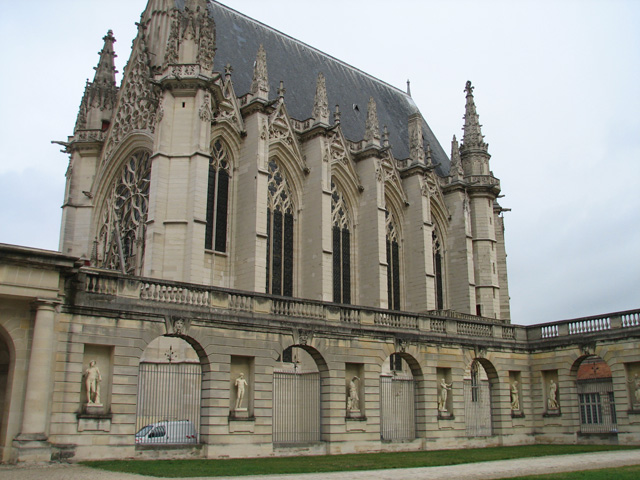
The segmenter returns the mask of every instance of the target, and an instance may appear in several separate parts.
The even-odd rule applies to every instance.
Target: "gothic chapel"
[[[64,145],[69,156],[59,253],[0,244],[0,457],[2,461],[180,456],[223,457],[429,449],[545,442],[602,442],[640,444],[640,314],[638,310],[526,327],[511,324],[505,242],[499,182],[491,170],[488,146],[483,137],[471,82],[461,82],[460,113],[464,113],[463,135],[444,149],[407,93],[212,0],[148,0],[120,86],[115,81],[114,32],[107,31],[93,81],[86,84],[73,134]]]

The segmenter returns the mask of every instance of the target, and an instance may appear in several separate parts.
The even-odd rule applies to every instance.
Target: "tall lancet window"
[[[436,309],[440,310],[444,309],[444,292],[443,287],[444,283],[443,278],[443,252],[439,237],[435,230],[432,232],[432,240],[433,262],[435,279]]]
[[[102,223],[99,230],[92,256],[93,263],[99,267],[117,270],[127,274],[141,275],[143,265],[149,198],[151,163],[149,152],[145,151],[137,151],[131,155],[121,168],[110,189],[102,215]]]
[[[349,216],[345,204],[343,197],[332,181],[332,228],[333,250],[333,301],[337,303],[343,303],[347,304],[351,303],[351,267],[350,250],[351,240]]]
[[[285,176],[274,159],[269,161],[268,195],[267,204],[267,251],[266,292],[276,295],[293,296],[293,214],[294,210],[291,198],[291,194]]]
[[[229,171],[229,164],[227,150],[222,142],[218,138],[213,144],[209,166],[208,179],[206,223],[205,238],[205,248],[211,250],[222,252],[227,251],[227,221],[228,213]]]
[[[387,269],[388,308],[394,310],[400,310],[400,256],[398,230],[392,214],[387,211],[386,214],[386,255],[388,268]]]

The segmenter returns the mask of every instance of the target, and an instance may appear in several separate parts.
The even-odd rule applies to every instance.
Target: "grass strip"
[[[537,475],[513,477],[505,478],[500,480],[637,480],[640,476],[640,466],[635,466],[611,468],[571,472]]]
[[[428,451],[310,456],[227,459],[143,460],[122,460],[81,462],[85,466],[116,472],[131,473],[166,478],[187,477],[210,477],[278,474],[316,473],[323,472],[368,470],[438,466],[544,456],[630,449],[635,449],[639,447],[612,445],[528,445],[520,446]]]

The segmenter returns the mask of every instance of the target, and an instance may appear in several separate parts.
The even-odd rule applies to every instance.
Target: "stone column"
[[[14,445],[18,461],[39,461],[50,460],[50,448],[47,441],[50,396],[52,383],[51,376],[52,364],[55,345],[54,329],[55,311],[55,302],[48,300],[38,300],[36,304],[37,309],[33,332],[33,337],[27,374],[26,387],[21,433],[16,437]]]

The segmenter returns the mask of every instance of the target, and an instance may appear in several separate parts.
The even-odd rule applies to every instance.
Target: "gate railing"
[[[380,378],[381,411],[380,409],[380,435],[382,440],[387,441],[403,441],[412,440],[416,437],[415,430],[415,383],[412,378],[408,378],[386,375],[382,375]]]
[[[277,445],[297,445],[321,442],[321,378],[318,372],[273,371],[273,443]]]
[[[492,436],[491,394],[490,383],[486,380],[479,381],[477,385],[473,385],[470,379],[463,380],[463,390],[465,410],[465,422],[466,434],[471,437]]]
[[[617,433],[617,419],[614,396],[613,387],[611,379],[598,379],[596,380],[578,380],[577,386],[580,416],[580,429],[581,433]]]
[[[587,335],[602,332],[640,328],[640,309],[529,326],[512,325],[503,320],[497,320],[449,310],[435,310],[424,313],[403,312],[377,308],[348,305],[294,298],[282,297],[216,287],[130,276],[108,270],[84,267],[80,271],[78,284],[81,291],[91,295],[107,295],[158,303],[208,309],[226,309],[244,315],[268,315],[279,318],[299,319],[371,326],[381,328],[422,332],[449,337],[471,337],[505,343],[533,341],[540,342],[556,342],[561,338],[572,339],[579,335]]]

